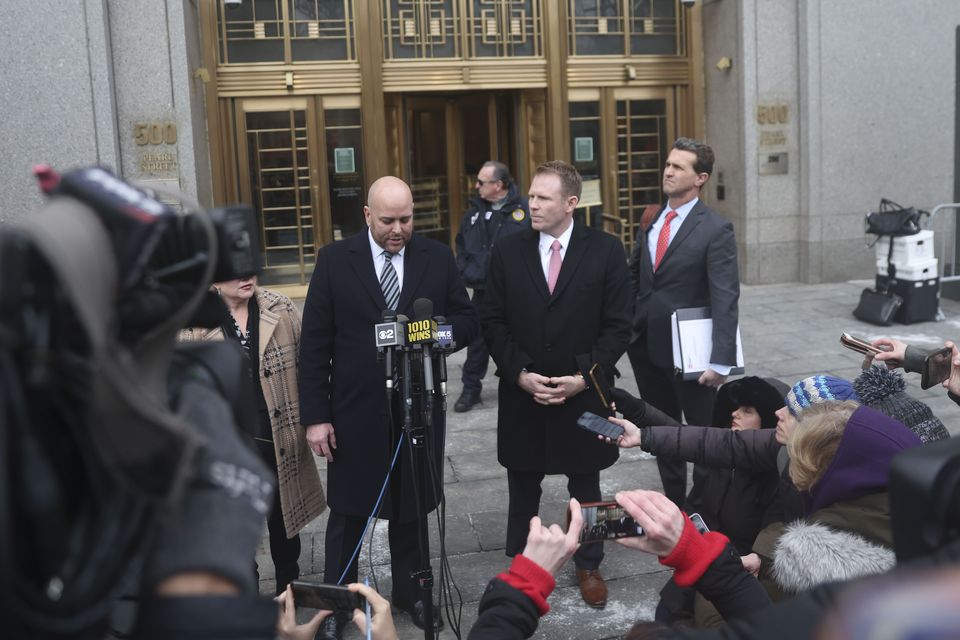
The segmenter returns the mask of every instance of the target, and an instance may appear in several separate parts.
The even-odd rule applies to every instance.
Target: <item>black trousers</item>
[[[482,331],[468,346],[466,359],[462,369],[462,382],[464,390],[480,390],[482,386],[482,381],[487,372],[489,360],[489,354]],[[475,308],[479,308],[483,301],[485,291],[481,289],[474,289],[472,301]]]
[[[367,522],[367,516],[355,516],[331,510],[328,519],[325,541],[324,582],[330,584],[336,584],[349,561],[350,565],[341,584],[347,584],[358,581],[358,569],[359,555],[363,550],[357,551],[357,557],[350,562]],[[390,521],[388,525],[388,537],[391,559],[392,585],[392,602],[409,606],[421,599],[419,587],[411,576],[411,572],[416,568],[419,555],[417,525],[415,521],[402,522]]]
[[[541,484],[545,473],[508,470],[509,505],[505,554],[511,557],[523,551],[528,536],[530,519],[538,514],[542,489]],[[599,477],[599,471],[580,474],[567,474],[568,481],[567,485],[570,496],[581,502],[593,502],[602,500]],[[575,565],[578,569],[597,569],[603,558],[603,543],[582,544],[573,557]]]
[[[298,578],[300,574],[298,561],[301,551],[301,542],[298,534],[291,538],[287,537],[284,523],[279,491],[279,485],[275,450],[273,442],[267,442],[257,439],[256,444],[259,455],[272,470],[277,487],[274,493],[272,507],[267,519],[270,553],[275,568],[276,586],[276,594],[280,594],[290,582]]]
[[[630,344],[627,351],[636,379],[640,396],[647,402],[679,421],[698,426],[710,426],[716,390],[700,384],[695,380],[685,381],[671,368],[661,368],[649,362],[645,339]],[[687,462],[658,458],[657,462],[665,495],[682,509],[687,493]]]

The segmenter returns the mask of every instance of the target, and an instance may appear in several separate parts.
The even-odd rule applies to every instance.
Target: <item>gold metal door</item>
[[[264,261],[261,282],[267,285],[306,285],[312,273],[318,245],[326,235],[317,215],[320,184],[317,120],[313,101],[307,98],[288,99],[244,99],[236,101],[235,124],[240,195],[243,202],[250,203],[256,211],[259,235]]]
[[[662,172],[668,151],[676,136],[673,88],[652,89],[614,89],[611,98],[606,101],[606,115],[614,124],[615,143],[613,157],[616,169],[616,198],[617,214],[621,220],[621,237],[628,252],[632,250],[644,208],[663,201],[661,181]]]

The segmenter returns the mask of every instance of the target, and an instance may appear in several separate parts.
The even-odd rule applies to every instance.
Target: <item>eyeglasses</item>
[[[485,181],[480,179],[476,179],[476,184],[483,186],[483,185],[498,182],[501,180],[489,180]]]

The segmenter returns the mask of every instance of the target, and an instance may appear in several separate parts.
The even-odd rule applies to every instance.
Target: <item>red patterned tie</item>
[[[678,215],[676,211],[672,210],[667,213],[663,226],[660,231],[657,242],[654,266],[654,270],[657,270],[669,245],[671,227],[671,223]]]

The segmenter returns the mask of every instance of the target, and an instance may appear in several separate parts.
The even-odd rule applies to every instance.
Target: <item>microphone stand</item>
[[[401,362],[401,382],[400,386],[403,414],[403,429],[406,439],[410,467],[413,474],[413,487],[417,526],[419,559],[412,576],[420,587],[425,640],[434,640],[433,572],[429,560],[429,537],[427,523],[426,495],[428,471],[426,440],[432,421],[432,389],[427,389],[425,383],[427,379],[432,380],[432,359],[424,361],[429,355],[429,350],[416,345],[403,346],[400,352]],[[426,367],[430,367],[430,373],[425,375]]]

